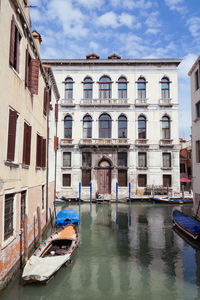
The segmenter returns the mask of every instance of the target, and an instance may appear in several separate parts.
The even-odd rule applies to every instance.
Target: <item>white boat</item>
[[[22,277],[23,283],[37,282],[46,283],[61,267],[61,266],[70,261],[72,255],[74,251],[77,247],[79,242],[79,237],[77,228],[74,225],[70,224],[68,226],[62,227],[49,237],[35,252],[30,258],[26,264],[23,271]]]

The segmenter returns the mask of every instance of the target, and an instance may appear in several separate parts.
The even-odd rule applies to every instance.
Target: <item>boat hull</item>
[[[193,199],[187,198],[164,198],[152,197],[151,200],[158,203],[174,204],[186,204],[193,203]]]
[[[79,242],[78,230],[74,225],[70,224],[70,225],[59,229],[46,240],[35,252],[30,258],[26,264],[23,271],[22,278],[23,283],[31,283],[33,282],[44,283],[48,282],[51,277],[65,264],[69,262],[75,250],[78,246]]]

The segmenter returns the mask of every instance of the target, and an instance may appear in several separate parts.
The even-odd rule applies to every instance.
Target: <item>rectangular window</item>
[[[44,209],[45,205],[45,185],[42,185],[42,209]]]
[[[16,23],[14,15],[12,16],[11,25],[10,42],[10,50],[9,61],[11,66],[19,73],[19,64],[20,52],[20,48],[21,36],[18,29],[16,25]]]
[[[147,153],[145,152],[139,152],[138,155],[138,167],[144,168],[147,167]]]
[[[139,174],[138,177],[138,187],[146,187],[147,183],[147,175],[145,174]]]
[[[71,152],[63,152],[63,167],[71,167]]]
[[[119,152],[118,155],[118,167],[127,167],[127,153],[125,152]]]
[[[82,167],[91,167],[92,165],[92,156],[90,152],[83,152],[82,155]]]
[[[24,192],[21,192],[21,228],[23,228],[24,224],[25,217],[26,211],[26,191],[22,191]]]
[[[185,170],[185,165],[186,164],[182,163],[180,165],[180,173],[185,173],[186,169]]]
[[[198,69],[195,73],[195,90],[198,90],[199,88],[199,76]]]
[[[68,187],[72,186],[71,185],[71,174],[63,174],[63,186]]]
[[[90,186],[91,178],[91,170],[82,170],[82,186]]]
[[[171,153],[164,153],[162,154],[163,160],[163,168],[171,168]]]
[[[200,141],[196,141],[196,162],[199,163],[200,163]]]
[[[118,182],[119,186],[124,187],[128,186],[127,185],[127,170],[120,170],[119,168],[118,173]]]
[[[36,155],[36,167],[44,167],[42,168],[46,167],[46,139],[42,138],[39,134],[37,134],[37,138]]]
[[[7,154],[7,160],[10,161],[14,161],[15,159],[15,155],[16,141],[17,123],[18,115],[16,111],[11,109],[9,111],[9,120],[8,133],[8,137]]]
[[[9,237],[13,235],[14,228],[13,227],[13,215],[14,211],[13,208],[14,198],[14,194],[8,194],[6,195],[5,196],[5,203],[4,220],[4,240],[8,239]]]
[[[171,187],[171,175],[163,175],[163,186],[166,187]]]
[[[30,126],[26,123],[24,121],[24,132],[23,149],[23,156],[22,160],[23,164],[30,165],[30,161],[31,145],[31,126]]]
[[[199,118],[200,118],[200,100],[197,104],[196,102],[196,117]]]

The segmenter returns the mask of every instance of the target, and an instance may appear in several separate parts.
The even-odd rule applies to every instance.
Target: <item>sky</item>
[[[179,136],[186,139],[190,139],[191,129],[190,78],[189,80],[188,72],[195,61],[200,54],[200,0],[30,0],[30,5],[38,7],[30,8],[32,24],[32,29],[36,29],[42,36],[41,53],[41,58],[67,58],[84,59],[88,53],[96,53],[102,58],[107,58],[111,53],[116,53],[123,58],[137,59],[144,58],[179,58],[183,59],[179,67],[178,73],[179,103]]]

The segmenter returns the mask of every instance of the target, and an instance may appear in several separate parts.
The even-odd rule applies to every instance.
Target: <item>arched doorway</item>
[[[98,170],[97,174],[98,188],[98,193],[101,194],[110,194],[111,192],[111,166],[109,161],[107,160],[104,160],[100,161]]]

